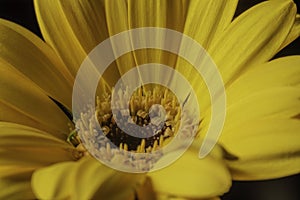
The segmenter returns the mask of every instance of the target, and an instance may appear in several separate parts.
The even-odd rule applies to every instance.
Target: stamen
[[[80,144],[79,137],[78,139],[78,134],[76,130],[75,130],[71,131],[71,132],[67,138],[67,142],[68,142],[75,147]]]
[[[150,90],[147,90],[143,87],[136,90],[132,95],[129,102],[129,109],[130,113],[121,110],[117,112],[118,123],[120,123],[137,135],[142,135],[147,137],[135,137],[128,134],[118,126],[113,116],[110,103],[111,99],[110,95],[106,94],[102,96],[97,96],[95,110],[87,108],[87,113],[81,113],[81,118],[76,121],[76,126],[84,137],[78,138],[76,131],[71,132],[68,138],[68,142],[78,147],[77,149],[82,152],[89,152],[97,158],[105,159],[109,162],[121,162],[139,168],[147,169],[151,167],[155,161],[151,161],[144,156],[133,156],[125,152],[146,153],[155,153],[175,137],[182,121],[186,121],[186,119],[181,119],[181,109],[175,95],[169,90],[161,86],[155,86],[151,85]],[[117,91],[119,104],[124,104],[122,98],[129,95],[127,91]],[[152,106],[159,103],[165,110],[166,114],[161,113],[159,108]],[[143,128],[141,133],[131,121]],[[194,124],[187,127],[191,133],[194,127]],[[102,135],[97,130],[99,124],[103,133]],[[81,143],[89,149],[86,150]],[[157,155],[158,160],[161,155]],[[161,119],[163,115],[165,119]]]

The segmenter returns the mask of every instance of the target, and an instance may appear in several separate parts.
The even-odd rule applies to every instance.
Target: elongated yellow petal
[[[146,177],[146,181],[145,179],[144,184],[139,187],[136,191],[136,193],[137,199],[142,200],[158,200],[159,198],[157,194],[155,192],[153,188],[151,179],[148,177]]]
[[[33,128],[17,124],[4,122],[0,122],[0,162],[1,166],[5,166],[28,167],[35,168],[49,165],[58,162],[70,160],[73,160],[72,151],[75,151],[69,144],[54,137],[52,135]]]
[[[255,91],[255,88],[252,92],[252,87],[249,86],[250,93],[241,90],[240,94],[238,91],[234,92],[229,92],[227,96],[228,104],[226,112],[226,117],[224,126],[221,134],[226,135],[231,133],[231,129],[235,126],[255,119],[274,118],[286,119],[297,115],[300,113],[299,88],[295,87],[276,87],[268,89]],[[210,125],[210,115],[209,111],[208,113],[203,113],[204,117],[200,125],[201,127],[201,133],[205,134],[200,136],[204,137]],[[247,87],[244,87],[244,90],[247,90]],[[253,80],[250,82],[254,82]]]
[[[90,5],[88,19],[83,16],[86,11],[80,9],[80,1],[57,1],[53,2],[45,0],[47,1],[35,1],[35,8],[39,24],[45,41],[51,45],[62,58],[74,76],[75,76],[78,68],[88,52],[98,44],[99,38],[105,34],[105,29],[101,32],[95,24],[98,23],[104,27],[105,22],[96,16],[99,15],[103,15],[103,12],[95,12],[98,7],[94,8]],[[70,16],[71,12],[73,16]]]
[[[221,0],[217,1],[205,0],[199,1],[190,1],[189,8],[186,19],[183,33],[189,36],[201,45],[206,50],[213,41],[217,39],[224,31],[230,23],[234,14],[236,8],[237,2],[236,0]],[[193,87],[194,92],[195,91],[200,102],[201,112],[205,110],[209,107],[209,97],[206,90],[207,90],[205,83],[203,81],[201,76],[198,71],[194,69],[194,67],[185,60],[180,58],[178,58],[176,65],[176,69],[188,79]],[[199,55],[197,48],[194,53],[192,48],[188,50],[191,57],[194,58],[197,64],[203,61],[204,63],[208,56],[203,56]],[[202,67],[207,66],[203,63],[202,63]],[[171,78],[175,81],[176,81],[176,78]]]
[[[33,199],[37,198],[33,194],[30,183],[32,172],[38,168],[62,161],[73,160],[71,147],[66,143],[52,136],[52,135],[33,128],[17,124],[4,122],[0,122],[0,185],[1,189],[0,194],[0,199]]]
[[[294,24],[290,32],[285,40],[281,46],[280,50],[286,46],[296,39],[300,36],[300,15],[298,14],[297,13],[296,18]]]
[[[128,1],[129,23],[129,28],[154,27],[165,28],[175,30],[180,32],[184,32],[184,26],[189,9],[190,1],[180,0],[175,1],[163,0],[160,1],[154,0],[145,1],[133,0]],[[160,63],[175,68],[177,60],[177,55],[174,55],[161,50],[143,49],[144,50],[135,51],[134,54],[137,65],[148,63]],[[165,74],[163,78],[172,82],[172,74]],[[147,38],[142,38],[141,36],[140,41],[147,41]],[[159,41],[162,45],[165,41]]]
[[[208,198],[217,196],[227,192],[231,185],[231,180],[229,172],[228,172],[221,155],[222,153],[218,146],[208,156],[203,159],[199,159],[198,156],[200,145],[195,145],[190,147],[188,151],[183,154],[179,159],[169,166],[156,171],[148,173],[151,179],[153,184],[154,190],[160,193],[186,198]],[[165,156],[172,156],[172,152],[171,154]]]
[[[228,164],[232,172],[234,179],[241,180],[252,180],[276,178],[298,173],[300,172],[300,148],[299,144],[300,138],[300,120],[284,119],[267,119],[261,120],[257,119],[241,124],[230,131],[230,134],[225,134],[219,139],[227,149],[238,156],[240,160],[232,161],[228,161]]]
[[[282,58],[258,66],[239,77],[227,90],[227,103],[228,105],[226,122],[224,129],[224,134],[228,134],[230,128],[238,124],[257,118],[285,118],[292,117],[300,113],[299,96],[298,86],[300,82],[300,67],[299,69],[300,60],[300,56],[292,56],[288,57]]]
[[[187,18],[184,25],[184,33],[191,37],[201,44],[205,48],[207,48],[209,44],[217,35],[221,34],[231,21],[234,14],[237,4],[238,0],[221,0],[217,1],[203,0],[201,1],[191,1],[189,5],[189,9],[187,13]]]
[[[277,87],[294,86],[298,86],[300,83],[300,56],[289,56],[274,60],[265,64],[259,65],[253,68],[246,73],[239,77],[227,90],[227,99],[228,105],[234,104],[236,102],[252,93],[256,93],[260,91],[271,89]]]
[[[33,189],[38,198],[45,199],[64,199],[68,198],[75,199],[107,199],[108,197],[113,200],[122,199],[134,199],[134,188],[142,181],[142,175],[136,174],[129,174],[118,172],[101,164],[96,160],[90,157],[84,158],[77,162],[67,162],[54,165],[37,171],[33,174],[32,181]]]
[[[55,55],[54,51],[35,35],[27,30],[11,22],[0,19],[0,64],[1,68],[12,68],[22,73],[44,90],[47,95],[60,102],[70,109],[71,107],[71,95],[73,79],[71,75],[59,58]]]
[[[112,36],[121,32],[129,30],[129,25],[128,18],[130,14],[129,15],[128,8],[128,3],[130,2],[123,1],[109,0],[105,0],[102,5],[105,10],[106,30],[108,32],[109,36]],[[119,71],[122,76],[125,73],[130,69],[135,66],[136,66],[136,62],[133,54],[132,52],[118,58],[115,56],[117,60],[116,59],[117,70],[114,71]],[[115,54],[115,50],[113,45],[112,47]],[[123,44],[128,46],[128,43]],[[117,15],[114,13],[118,13]]]
[[[63,1],[35,0],[35,10],[41,31],[46,42],[49,43],[63,60],[75,78],[78,69],[83,61],[93,48],[108,37],[107,25],[105,21],[105,11],[103,7],[103,1],[75,1],[71,0]],[[110,70],[109,77],[106,77],[105,81],[101,80],[102,84],[106,85],[107,81],[111,87],[110,81],[116,81],[114,80],[120,76],[117,70]]]
[[[40,27],[45,41],[53,47],[63,60],[67,66],[74,77],[81,63],[89,51],[97,45],[98,41],[93,36],[97,36],[103,35],[104,31],[101,33],[97,27],[91,24],[88,24],[83,16],[84,12],[80,12],[79,1],[76,6],[76,1],[72,1],[74,2],[73,8],[70,1],[66,1],[62,2],[58,1],[53,2],[49,1],[34,1],[35,5],[35,9]],[[89,12],[90,20],[96,22],[103,23],[92,15],[94,11],[90,10]],[[64,14],[64,9],[72,12],[72,9],[74,9],[72,18],[68,13]],[[82,36],[79,41],[76,34]],[[70,24],[69,20],[71,20],[74,24]],[[89,34],[96,31],[96,34]],[[81,22],[76,20],[81,19]],[[87,32],[92,31],[89,33]]]
[[[128,0],[128,11],[130,14],[129,22],[130,28],[149,27],[160,27],[167,28],[175,30],[182,32],[183,30],[185,21],[189,6],[189,1],[182,0],[174,1],[163,0],[159,1],[154,0],[146,1],[132,0]]]
[[[8,176],[1,172],[7,172],[7,169],[4,169],[1,165],[0,169],[0,189],[1,187],[0,194],[0,198],[3,199],[34,199],[36,198],[31,189],[30,179],[31,177],[31,170],[30,172],[26,171],[22,171],[22,170],[23,169],[10,167],[9,170],[14,170],[14,174],[9,176]]]
[[[35,127],[50,132],[54,135],[60,138],[65,139],[69,132],[68,123],[72,123],[67,117],[53,101],[43,93],[43,91],[39,88],[32,82],[16,71],[9,68],[2,68],[1,66],[0,71],[0,116],[0,120],[3,121],[13,122]]]
[[[219,200],[221,199],[217,197],[213,198],[186,198],[173,196],[169,195],[171,196],[164,194],[158,194],[157,200]]]
[[[257,5],[242,14],[233,21],[218,39],[208,50],[219,68],[225,83],[232,81],[247,67],[267,61],[279,51],[280,47],[285,40],[293,25],[296,13],[296,5],[291,1],[278,0],[274,1],[267,1]]]
[[[131,29],[147,27],[154,27],[174,29],[179,31],[183,31],[184,23],[188,7],[188,1],[173,1],[163,0],[159,1],[155,0],[141,1],[137,0],[123,1],[111,1],[107,0],[105,3],[105,7],[107,26],[110,35],[112,35]],[[117,60],[118,68],[121,74],[123,74],[133,66],[149,63],[160,63],[167,64],[172,67],[176,61],[176,57],[160,50],[146,49],[138,50],[125,56],[123,56]],[[142,42],[148,40],[142,36],[138,39]],[[118,15],[114,15],[117,11]]]
[[[224,132],[229,128],[241,123],[247,122],[247,121],[255,119],[270,118],[278,118],[285,119],[293,117],[300,113],[300,103],[299,99],[300,95],[300,88],[295,88],[285,87],[283,88],[276,88],[252,94],[239,100],[237,98],[236,102],[227,108],[227,113],[225,125]]]

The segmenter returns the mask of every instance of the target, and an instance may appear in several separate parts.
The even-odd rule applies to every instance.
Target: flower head
[[[185,1],[149,0],[117,1],[113,0],[93,1],[61,1],[35,0],[35,10],[45,42],[22,27],[5,20],[0,20],[0,155],[0,186],[8,189],[0,191],[0,197],[14,199],[22,198],[29,199],[37,198],[46,199],[124,199],[213,198],[223,194],[229,190],[232,178],[242,180],[253,180],[274,178],[299,173],[299,134],[300,126],[299,117],[300,109],[299,98],[300,56],[292,56],[271,60],[275,54],[300,35],[300,26],[295,4],[288,0],[274,0],[261,3],[248,10],[233,20],[237,0],[211,1]],[[69,119],[72,106],[72,90],[75,78],[83,61],[96,46],[111,36],[129,30],[143,27],[155,27],[171,29],[189,36],[204,47],[216,64],[224,82],[227,99],[227,117],[217,146],[203,159],[198,158],[199,148],[210,126],[212,111],[209,92],[202,78],[191,64],[179,56],[162,50],[152,49],[141,49],[127,53],[116,59],[104,73],[97,89],[96,110],[91,110],[87,106],[79,119]],[[121,118],[143,127],[150,126],[149,136],[141,139],[129,135],[115,124],[110,103],[113,87],[122,76],[135,67],[147,63],[160,63],[172,67],[187,79],[200,102],[200,121],[194,121],[193,112],[179,116],[183,113],[173,92],[159,85],[149,85],[136,89],[130,100],[130,113],[119,113]],[[126,152],[147,153],[161,149],[176,136],[179,122],[187,122],[186,134],[191,133],[198,124],[197,134],[191,134],[195,140],[189,149],[174,163],[164,168],[153,172],[136,174],[117,171],[99,162],[91,156],[104,158],[109,162],[116,162],[148,170],[162,160],[160,154],[151,162],[145,157],[129,157]],[[161,115],[158,109],[150,121],[151,106],[160,103],[167,112]],[[96,146],[101,144],[105,146],[94,154],[87,144]],[[87,141],[76,134],[97,137],[97,142]],[[95,124],[99,124],[106,137],[100,137]],[[122,150],[121,154],[112,149],[108,140]],[[176,80],[172,74],[165,74],[165,79],[171,82]],[[119,93],[119,100],[128,95],[124,89]],[[163,156],[172,157],[180,149],[176,149]],[[167,120],[160,124],[161,116]]]

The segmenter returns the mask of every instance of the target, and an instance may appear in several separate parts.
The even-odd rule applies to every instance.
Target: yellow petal
[[[252,94],[246,97],[242,97],[241,99],[237,99],[227,108],[227,112],[224,130],[225,131],[236,125],[255,119],[270,118],[275,118],[286,119],[295,116],[300,113],[300,103],[299,99],[300,95],[300,88],[282,87],[280,88],[275,88],[271,90],[264,90],[264,91]]]
[[[137,0],[123,1],[109,1],[105,1],[105,7],[107,26],[110,35],[112,35],[131,29],[146,27],[157,27],[168,28],[180,31],[183,31],[183,26],[188,6],[188,1],[170,1],[164,0],[158,1],[154,0],[142,1]],[[117,61],[120,74],[124,74],[126,71],[134,66],[154,62],[168,64],[172,67],[176,61],[175,57],[160,50],[146,49],[142,49],[134,52],[120,58]],[[141,37],[138,41],[146,41],[146,38]],[[118,15],[114,15],[117,11]]]
[[[281,46],[280,50],[286,46],[296,39],[300,36],[300,15],[298,14],[297,13],[294,24],[287,37]]]
[[[130,16],[128,20],[131,28],[150,27],[160,27],[167,28],[179,31],[183,30],[184,23],[186,16],[188,10],[189,2],[180,0],[172,2],[167,0],[156,1],[156,0],[145,1],[133,0],[129,0],[128,3],[128,12]]]
[[[207,49],[209,45],[221,35],[230,23],[234,14],[236,8],[237,2],[236,0],[221,0],[217,1],[205,0],[199,1],[191,1],[189,4],[189,9],[187,13],[187,18],[185,22],[184,33],[199,43],[206,49]],[[205,111],[209,106],[209,94],[204,94],[207,89],[206,86],[197,70],[195,70],[193,66],[185,60],[181,58],[177,58],[176,69],[187,78],[193,87],[193,89],[196,93],[200,102],[201,109],[200,107],[201,112]],[[196,59],[192,61],[199,63],[200,59],[201,60],[207,59],[206,56],[202,56],[192,51],[190,53],[191,58]],[[200,66],[206,66],[203,62]],[[171,78],[175,81],[176,78]],[[184,51],[183,47],[181,50]],[[191,49],[186,49],[189,51]]]
[[[299,107],[299,92],[298,86],[300,82],[300,67],[299,69],[300,60],[300,56],[290,56],[271,61],[271,62],[264,64],[258,66],[239,77],[227,90],[227,105],[228,103],[227,117],[224,132],[229,127],[231,127],[235,124],[241,123],[248,120],[256,118],[277,117],[285,118],[295,116],[300,112]]]
[[[280,47],[284,41],[293,25],[294,20],[296,13],[296,5],[291,1],[278,0],[274,1],[267,1],[257,5],[247,11],[236,18],[228,27],[218,39],[213,43],[209,49],[210,54],[219,68],[225,83],[232,81],[247,67],[268,61],[271,58],[278,52]]]
[[[251,69],[246,73],[241,76],[227,88],[227,101],[229,105],[233,104],[240,99],[250,94],[269,89],[277,87],[288,86],[296,86],[300,84],[300,56],[289,56],[287,57],[283,57],[261,65],[256,66]]]
[[[145,179],[143,186],[142,184],[138,189],[137,187],[136,193],[137,199],[142,200],[156,200],[160,198],[157,198],[157,194],[155,192],[153,188],[151,179],[148,177],[146,177],[146,181]]]
[[[53,2],[49,1],[41,1],[35,0],[35,9],[40,27],[45,41],[51,45],[62,58],[74,77],[81,63],[89,51],[90,51],[98,44],[99,40],[105,33],[105,29],[101,32],[99,31],[99,27],[94,25],[98,23],[104,27],[104,22],[96,16],[105,14],[100,9],[97,13],[95,8],[90,5],[88,5],[90,9],[88,13],[88,19],[84,18],[85,11],[80,8],[80,1],[57,1]],[[71,13],[74,15],[71,17]]]
[[[234,93],[228,93],[227,97],[228,105],[226,110],[226,114],[225,123],[221,135],[226,135],[231,133],[231,129],[235,126],[256,119],[274,118],[281,119],[285,119],[293,117],[300,113],[300,104],[299,97],[300,91],[299,87],[275,87],[270,89],[254,92],[250,91],[248,95],[243,95],[244,91],[240,96],[238,92]],[[201,136],[202,138],[206,135],[207,131],[210,126],[210,112],[202,114],[204,115],[203,119],[200,124],[201,130]],[[247,91],[247,86],[243,88]]]
[[[103,6],[103,2],[95,0],[93,1],[77,1],[69,0],[63,1],[35,0],[34,3],[38,21],[44,38],[47,43],[50,44],[62,59],[73,75],[75,77],[78,70],[83,61],[93,48],[105,39],[108,38],[108,34],[105,13]],[[110,85],[113,85],[109,82],[119,76],[118,70],[110,70],[109,76],[106,79]],[[105,81],[101,80],[104,85],[108,84]]]
[[[276,178],[296,174],[300,172],[300,155],[299,157],[300,149],[299,143],[300,139],[300,120],[284,119],[271,119],[259,120],[254,120],[243,123],[231,130],[230,134],[224,134],[220,139],[221,143],[231,152],[238,156],[240,158],[235,161],[228,161],[228,164],[232,172],[233,178],[239,180],[254,180]]]
[[[0,162],[1,166],[5,166],[31,168],[36,168],[63,161],[73,160],[72,151],[74,151],[70,145],[65,142],[58,139],[49,134],[33,128],[17,124],[4,122],[0,122]]]
[[[32,33],[16,24],[5,20],[0,19],[0,64],[1,68],[12,68],[22,73],[41,88],[49,96],[59,101],[67,107],[71,109],[71,98],[72,84],[73,82],[72,77],[65,66],[55,54],[53,50],[40,39]]]
[[[129,0],[128,3],[128,10],[129,16],[128,21],[130,29],[136,28],[147,27],[154,27],[165,28],[175,30],[180,32],[184,32],[184,26],[186,18],[189,8],[189,1],[178,0],[176,1],[161,0],[159,1],[153,0],[145,1],[133,0]],[[144,49],[133,52],[137,65],[148,63],[159,63],[167,65],[174,68],[177,60],[177,56],[167,52],[160,50],[148,49]],[[165,74],[165,79],[172,81],[172,74]],[[138,39],[141,41],[146,41],[148,40],[142,37]]]
[[[147,175],[151,178],[153,184],[154,190],[159,193],[163,193],[172,196],[187,198],[208,198],[217,196],[222,194],[228,191],[231,185],[231,180],[230,175],[225,164],[221,156],[221,149],[217,147],[206,157],[202,159],[199,159],[198,156],[200,145],[193,145],[181,157],[168,167],[161,169],[157,171],[151,172]],[[172,153],[169,154],[164,156],[172,156]]]
[[[0,188],[3,188],[0,192],[0,199],[36,199],[31,189],[30,179],[33,171],[40,167],[46,166],[61,161],[72,160],[71,149],[69,145],[47,133],[22,125],[4,122],[0,122]]]
[[[105,12],[106,28],[109,35],[110,36],[112,36],[121,32],[129,30],[128,17],[129,16],[128,7],[130,2],[122,1],[109,0],[105,0],[102,5]],[[130,69],[136,65],[135,57],[134,56],[132,52],[126,55],[122,56],[116,60],[117,70],[113,70],[115,71],[119,71],[122,76],[125,73]],[[115,50],[113,45],[111,49]],[[128,43],[123,44],[128,46]],[[117,15],[114,13],[118,13]]]
[[[185,198],[181,197],[171,196],[164,194],[158,194],[157,196],[157,200],[219,200],[221,199],[217,197],[213,198]]]
[[[43,93],[43,91],[39,88],[32,82],[16,71],[9,68],[5,68],[1,67],[0,70],[0,112],[0,120],[3,121],[13,122],[35,127],[50,132],[54,135],[63,139],[65,139],[68,134],[69,130],[68,123],[72,123],[67,117],[53,101]]]
[[[15,170],[14,174],[10,176],[1,176],[3,175],[1,172],[6,169],[4,169],[1,165],[0,169],[0,189],[1,187],[0,194],[0,198],[3,199],[35,199],[35,196],[32,191],[30,182],[31,172],[27,172],[25,171],[17,173],[18,168],[14,168],[10,167],[10,169]]]
[[[54,165],[37,171],[33,174],[32,181],[33,189],[38,198],[45,199],[69,199],[67,198],[76,199],[106,199],[109,197],[114,200],[121,199],[132,199],[129,197],[134,197],[134,188],[142,181],[142,175],[136,174],[129,174],[118,172],[101,164],[96,160],[90,157],[84,158],[77,162],[66,162]]]
[[[235,12],[238,0],[221,0],[217,1],[203,0],[200,1],[191,1],[189,4],[189,8],[184,26],[184,33],[191,37],[201,44],[205,48],[207,48],[210,42],[218,35],[223,32],[225,28],[229,25]]]

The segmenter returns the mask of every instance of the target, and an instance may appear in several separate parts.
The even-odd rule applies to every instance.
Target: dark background
[[[300,200],[300,174],[292,176],[279,179],[264,181],[234,181],[231,189],[229,193],[225,194],[222,198],[222,200]],[[0,0],[0,17],[8,20],[13,21],[25,27],[33,32],[39,36],[42,37],[36,20],[33,5],[32,0]],[[298,39],[276,55],[276,57],[280,57],[288,55],[300,55],[300,37]],[[257,4],[261,0],[240,0],[236,13],[236,16],[245,10],[253,5]],[[295,1],[297,4],[299,13],[300,4],[299,0]]]

